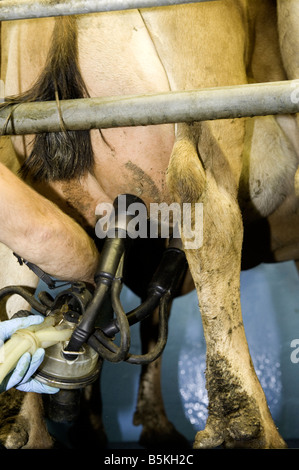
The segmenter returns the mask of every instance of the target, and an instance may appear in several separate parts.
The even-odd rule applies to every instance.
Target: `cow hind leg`
[[[175,143],[168,171],[168,185],[175,199],[180,202],[203,202],[203,245],[199,248],[185,249],[189,266],[197,291],[207,347],[206,368],[206,383],[209,400],[209,415],[205,429],[197,434],[194,445],[195,448],[214,448],[221,445],[225,447],[258,448],[285,448],[285,443],[278,433],[269,411],[263,391],[256,376],[249,353],[242,320],[240,301],[240,267],[243,231],[242,220],[235,194],[216,182],[213,169],[204,169],[198,156],[196,145],[190,140],[182,138]],[[186,247],[186,240],[182,229],[182,241]]]

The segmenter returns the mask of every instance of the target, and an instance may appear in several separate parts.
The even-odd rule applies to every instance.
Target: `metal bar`
[[[146,8],[184,4],[197,3],[218,0],[63,0],[56,3],[52,0],[4,0],[0,2],[0,21],[14,20],[36,18],[73,15],[121,10],[125,10],[142,8]]]
[[[285,114],[294,114],[299,112],[299,80],[253,84],[186,91],[133,96],[93,98],[60,101],[60,108],[66,129],[71,130],[83,130],[171,123],[200,121],[268,115]],[[0,109],[0,129],[3,135],[22,134],[31,134],[47,132],[57,132],[61,130],[59,115],[56,102],[42,102],[26,103]]]

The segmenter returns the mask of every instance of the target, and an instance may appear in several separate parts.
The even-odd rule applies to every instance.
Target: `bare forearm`
[[[18,252],[18,254],[37,265],[46,272],[60,279],[73,280],[79,280],[93,282],[94,273],[98,263],[98,252],[93,242],[83,229],[74,221],[57,213],[55,218],[54,207],[48,210],[48,217],[39,223],[39,229],[32,237],[33,243],[27,244],[23,248],[25,254]],[[48,220],[51,214],[52,219]]]
[[[38,266],[48,273],[61,279],[92,281],[98,260],[98,253],[94,243],[86,233],[74,220],[67,216],[55,205],[34,191],[2,165],[0,165],[0,194],[1,198],[0,209],[0,240],[21,256]]]

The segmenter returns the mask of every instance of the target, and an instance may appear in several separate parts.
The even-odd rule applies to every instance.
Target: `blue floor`
[[[299,439],[299,361],[299,349],[296,356],[296,347],[291,347],[291,341],[298,339],[299,348],[299,278],[293,262],[287,262],[273,265],[263,265],[248,271],[241,273],[241,298],[245,330],[255,368],[266,395],[271,413],[280,432],[286,440]],[[179,431],[192,442],[196,431],[204,428],[207,415],[207,395],[205,389],[205,345],[196,294],[193,292],[175,301],[170,321],[168,342],[164,354],[163,364],[162,387],[166,410],[169,418]],[[104,408],[103,412],[106,431],[111,444],[131,443],[138,442],[141,428],[131,424],[136,402],[140,366],[104,363],[102,385]],[[124,289],[122,295],[123,304],[127,311],[138,304],[138,299],[129,291]],[[132,352],[139,353],[138,324],[132,330]]]

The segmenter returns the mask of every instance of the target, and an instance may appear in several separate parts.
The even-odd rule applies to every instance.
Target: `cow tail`
[[[82,176],[88,172],[92,172],[94,160],[89,131],[68,131],[64,130],[63,117],[60,112],[59,105],[60,100],[83,98],[89,96],[81,74],[78,62],[78,52],[77,25],[75,17],[56,17],[52,40],[45,67],[33,87],[15,100],[19,102],[48,101],[56,100],[60,117],[62,132],[43,133],[35,135],[32,151],[20,169],[21,176],[25,178],[29,176],[34,180],[47,181],[68,180]]]

